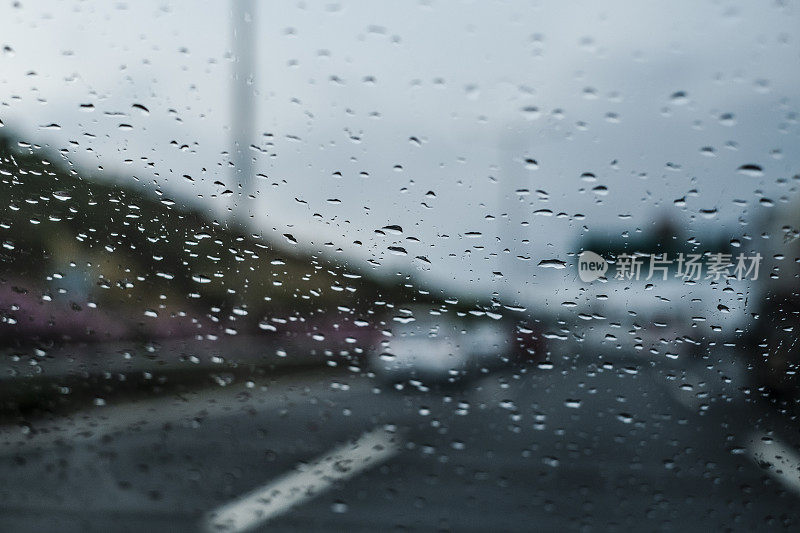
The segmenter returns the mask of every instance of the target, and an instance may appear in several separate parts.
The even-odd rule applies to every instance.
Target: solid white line
[[[762,440],[760,435],[754,433],[751,437],[753,442],[749,450],[752,458],[758,463],[767,462],[770,466],[766,471],[781,482],[789,489],[800,494],[800,455],[790,447],[776,439],[769,442]]]
[[[332,486],[334,482],[352,477],[367,469],[379,465],[399,452],[400,448],[398,436],[383,429],[377,429],[364,434],[355,441],[341,446],[290,473],[212,511],[207,517],[205,526],[207,531],[234,533],[244,532],[256,527],[302,503],[321,494]]]

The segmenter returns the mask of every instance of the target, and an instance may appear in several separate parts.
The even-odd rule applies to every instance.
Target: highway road
[[[0,429],[0,531],[369,531],[682,530],[686,531],[800,529],[800,426],[790,413],[782,413],[747,389],[746,374],[734,352],[718,350],[716,360],[656,359],[646,354],[558,355],[553,363],[498,371],[456,388],[426,391],[388,388],[363,372],[319,370],[272,381],[240,382],[181,395],[99,405],[61,419],[40,420]]]

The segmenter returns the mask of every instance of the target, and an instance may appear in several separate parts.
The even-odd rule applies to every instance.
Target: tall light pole
[[[254,143],[255,117],[255,32],[256,6],[254,0],[232,0],[232,22],[233,60],[231,96],[232,119],[231,134],[231,158],[233,165],[233,181],[232,186],[240,199],[239,206],[244,209],[247,217],[252,217],[252,203],[249,196],[255,194],[253,163],[253,157],[249,146]],[[240,222],[245,222],[247,218],[243,220],[233,212],[233,217],[240,218]]]

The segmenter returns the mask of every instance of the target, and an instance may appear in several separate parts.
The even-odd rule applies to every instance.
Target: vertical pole
[[[231,158],[233,165],[232,173],[233,181],[231,185],[239,200],[239,208],[246,209],[242,216],[232,215],[244,223],[243,216],[253,218],[252,205],[249,196],[255,194],[253,166],[253,156],[249,147],[254,141],[255,101],[255,25],[256,7],[253,0],[232,0],[232,17],[233,65],[231,94],[232,98]]]

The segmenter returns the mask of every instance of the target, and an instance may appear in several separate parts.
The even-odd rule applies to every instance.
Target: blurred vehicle
[[[440,313],[424,306],[406,307],[404,315],[392,317],[389,337],[381,341],[369,355],[370,367],[380,379],[391,382],[410,381],[432,384],[452,383],[516,360],[521,356],[531,358],[537,353],[533,343],[536,338],[531,330],[515,327],[509,320],[484,316],[471,316],[464,313]]]
[[[616,263],[623,254],[638,256],[642,267],[638,275],[621,279],[616,277],[618,266],[612,266],[606,279],[578,285],[568,313],[576,314],[580,321],[567,317],[568,323],[580,324],[573,335],[590,346],[643,350],[673,358],[682,355],[697,355],[709,346],[731,342],[738,338],[747,326],[750,307],[747,296],[747,283],[722,276],[718,279],[708,278],[705,272],[695,278],[686,279],[679,269],[677,258],[691,254],[701,255],[706,263],[714,253],[730,254],[729,237],[711,234],[705,236],[701,246],[685,246],[686,236],[667,220],[663,220],[650,238],[622,239],[615,236],[599,235],[585,239],[578,243],[580,249],[599,252],[601,256]],[[652,256],[665,261],[664,271],[648,271]]]
[[[757,249],[764,258],[760,274],[752,292],[752,297],[756,302],[756,321],[752,331],[754,344],[752,363],[754,367],[752,374],[756,387],[764,387],[772,393],[790,398],[798,398],[798,367],[800,363],[800,348],[797,337],[797,330],[800,325],[800,205],[795,202],[782,208],[772,209],[762,223]]]
[[[714,343],[720,344],[733,340],[746,325],[746,295],[740,288],[725,282],[713,283],[703,280],[690,285],[681,278],[670,275],[664,280],[611,280],[606,283],[595,283],[585,288],[576,310],[586,323],[577,334],[586,342],[592,344],[609,344],[621,347],[626,345],[625,338],[629,337],[637,349],[646,349],[654,353],[673,355],[701,353],[703,347]]]
[[[692,303],[683,296],[685,291],[682,281],[670,277],[666,280],[661,280],[651,283],[639,280],[611,280],[605,283],[596,282],[583,288],[573,310],[581,320],[573,323],[580,326],[573,334],[585,345],[597,349],[612,348],[629,353],[631,349],[672,356],[695,353],[700,343],[697,323],[692,320]]]

